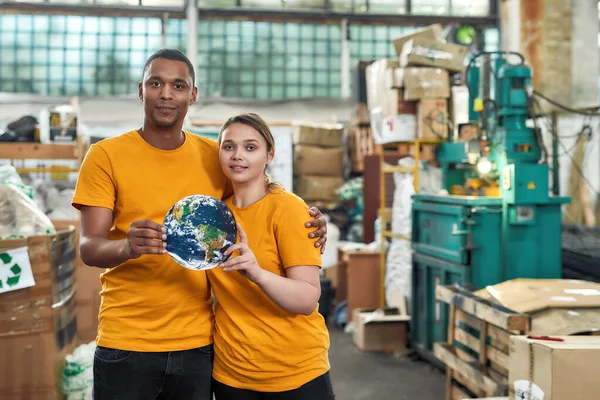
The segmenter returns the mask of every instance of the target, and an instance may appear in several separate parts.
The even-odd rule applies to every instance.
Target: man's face
[[[146,118],[159,128],[171,128],[182,122],[187,113],[189,106],[196,101],[197,89],[192,81],[187,64],[183,62],[165,59],[155,59],[150,64],[139,84],[139,95],[144,105],[144,110]]]

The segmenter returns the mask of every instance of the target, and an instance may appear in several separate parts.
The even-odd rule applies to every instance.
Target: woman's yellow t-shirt
[[[215,356],[213,376],[217,381],[232,387],[265,392],[277,392],[295,389],[327,372],[330,368],[328,356],[329,336],[324,319],[318,312],[318,305],[310,316],[289,313],[277,305],[256,285],[237,272],[225,272],[219,267],[208,271],[208,277],[217,300],[215,332],[214,336]],[[308,238],[309,228],[304,228],[304,223],[311,219],[307,205],[297,196],[282,189],[275,189],[259,201],[245,208],[238,208],[234,206],[231,198],[225,201],[246,233],[249,246],[262,268],[285,277],[285,269],[292,266],[311,265],[321,266],[320,250],[314,247],[314,240]]]

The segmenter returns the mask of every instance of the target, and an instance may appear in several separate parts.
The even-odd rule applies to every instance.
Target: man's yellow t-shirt
[[[134,220],[147,219],[162,224],[166,214],[175,203],[186,196],[200,194],[222,199],[226,185],[226,179],[220,168],[217,142],[185,132],[185,144],[174,150],[161,150],[149,145],[135,130],[113,138],[105,139],[91,146],[81,167],[73,201],[74,207],[89,206],[104,207],[113,210],[113,225],[108,239],[124,239],[130,225]],[[205,272],[189,270],[175,263],[168,254],[160,255],[144,255],[107,270],[101,275],[102,290],[97,345],[124,350],[150,352],[187,350],[211,344],[214,321],[210,289]]]
[[[213,376],[217,381],[232,387],[265,392],[279,392],[295,389],[327,372],[330,368],[328,356],[329,336],[324,319],[318,312],[318,307],[308,316],[290,313],[276,305],[259,287],[237,272],[225,272],[219,266],[207,273],[217,301],[215,334],[214,338],[215,356]],[[303,224],[310,219],[308,208],[302,199],[282,189],[275,189],[261,200],[245,208],[238,208],[233,205],[232,198],[224,200],[247,235],[248,245],[262,268],[285,277],[285,268],[304,265],[321,266],[320,250],[314,247],[314,240],[308,238],[309,231]]]

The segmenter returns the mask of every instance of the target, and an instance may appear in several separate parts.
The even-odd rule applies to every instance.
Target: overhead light
[[[492,169],[492,165],[491,161],[486,158],[488,157],[481,157],[478,162],[477,165],[477,169],[480,173],[484,174],[488,174]]]

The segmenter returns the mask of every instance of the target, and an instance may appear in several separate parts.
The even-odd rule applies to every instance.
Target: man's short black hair
[[[175,49],[160,49],[150,56],[147,60],[144,67],[143,72],[143,76],[148,69],[151,62],[156,59],[164,59],[183,62],[187,64],[189,72],[192,78],[192,82],[195,86],[195,73],[194,68],[191,62],[187,56],[179,50]]]

